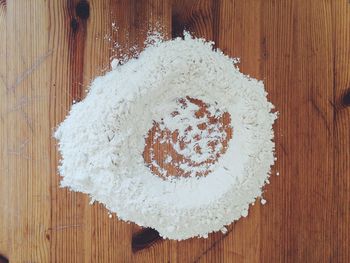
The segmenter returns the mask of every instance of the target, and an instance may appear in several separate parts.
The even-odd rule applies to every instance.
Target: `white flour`
[[[94,199],[103,203],[122,220],[134,222],[138,225],[157,229],[163,237],[180,240],[196,236],[206,237],[210,231],[225,231],[224,226],[248,214],[248,208],[262,192],[262,188],[269,176],[270,168],[274,161],[273,124],[277,115],[271,112],[273,105],[267,101],[263,83],[245,76],[234,65],[236,61],[226,56],[220,51],[213,51],[212,44],[186,35],[185,39],[177,39],[170,41],[156,41],[145,49],[139,56],[119,66],[114,62],[112,71],[101,77],[95,79],[87,96],[82,102],[73,105],[69,115],[56,131],[55,136],[59,142],[62,161],[59,171],[62,176],[62,186],[88,194]],[[193,135],[201,131],[196,130],[187,134],[183,133],[184,127],[199,120],[192,117],[192,110],[187,108],[188,119],[166,118],[178,107],[177,100],[186,96],[199,99],[212,106],[210,112],[229,112],[234,134],[228,145],[227,150],[210,168],[211,172],[207,176],[173,177],[163,179],[153,174],[146,165],[142,155],[145,145],[145,137],[153,122],[163,120],[161,124],[171,129],[179,129],[190,145],[184,149],[178,149],[184,155],[197,161],[211,157],[211,150],[206,148],[208,141],[200,141],[203,152],[202,156],[193,151]],[[212,136],[220,136],[219,132],[214,131]],[[171,158],[167,157],[165,162],[172,162]]]

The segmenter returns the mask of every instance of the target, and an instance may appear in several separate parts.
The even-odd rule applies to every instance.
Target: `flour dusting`
[[[112,70],[94,80],[85,99],[73,105],[68,116],[59,126],[55,133],[62,159],[59,171],[62,178],[61,186],[90,195],[92,199],[102,203],[121,220],[130,221],[142,226],[155,228],[165,238],[181,240],[196,236],[203,237],[214,231],[227,232],[226,226],[243,216],[247,217],[249,205],[262,195],[262,188],[268,181],[270,170],[275,161],[272,126],[277,116],[272,111],[274,107],[267,99],[263,83],[241,73],[235,65],[237,61],[212,48],[214,43],[185,34],[184,39],[162,40],[158,37],[149,38],[145,49],[137,56],[121,63],[117,60],[112,61]],[[150,149],[148,153],[149,163],[145,159],[145,142],[148,138],[159,145],[166,144],[171,148],[171,152],[165,154],[160,161],[155,160],[155,153]],[[170,176],[166,167],[172,164],[178,166]],[[181,155],[181,162],[175,163]],[[158,169],[159,173],[155,174],[153,169]],[[265,204],[267,200],[261,199],[261,203]],[[201,106],[205,114],[200,114]],[[179,177],[177,171],[183,171]]]

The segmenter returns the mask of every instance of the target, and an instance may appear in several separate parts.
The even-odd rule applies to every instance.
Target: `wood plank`
[[[7,180],[9,189],[7,197],[9,201],[7,228],[8,234],[8,255],[11,261],[16,262],[32,261],[41,262],[48,262],[50,253],[50,243],[45,237],[45,230],[50,227],[50,191],[50,179],[48,175],[50,171],[48,149],[47,144],[51,136],[51,128],[44,119],[48,119],[49,106],[47,85],[50,74],[48,67],[50,63],[52,53],[48,46],[47,38],[49,30],[48,23],[48,18],[44,1],[36,1],[32,3],[15,1],[8,1],[7,6],[6,29],[8,33],[6,39],[6,52],[7,56],[6,75],[7,88],[2,97],[2,101],[6,101],[7,106],[5,110],[6,114],[7,142],[6,148],[8,167]]]
[[[331,253],[332,223],[329,213],[333,207],[332,191],[334,186],[332,182],[334,164],[333,155],[333,117],[334,111],[331,103],[333,99],[333,55],[331,17],[331,7],[329,1],[298,1],[278,2],[271,1],[264,5],[264,19],[266,62],[265,66],[266,84],[271,93],[271,100],[275,101],[280,114],[276,127],[277,154],[280,160],[277,167],[282,176],[275,181],[276,185],[266,194],[271,203],[264,211],[263,224],[267,224],[262,230],[262,241],[261,260],[266,261],[299,262],[329,262]]]
[[[0,199],[3,200],[0,204],[0,211],[10,211],[9,202],[9,192],[8,173],[9,169],[7,161],[7,155],[6,151],[7,147],[7,136],[8,138],[5,113],[7,108],[7,102],[1,99],[0,108],[0,119],[1,123],[0,128],[0,175]],[[6,68],[7,64],[6,47],[6,41],[1,41],[0,44],[0,97],[4,97],[6,93]],[[4,212],[0,217],[0,256],[8,256],[8,242],[7,225],[8,217]],[[6,2],[0,1],[0,31],[5,40],[7,35],[6,26]],[[1,257],[0,260],[1,263]]]
[[[347,1],[334,1],[332,4],[332,11],[334,54],[334,95],[335,101],[333,102],[335,107],[334,124],[334,136],[335,140],[334,150],[335,163],[333,179],[335,185],[334,192],[334,205],[335,209],[332,211],[333,223],[332,234],[333,232],[332,262],[350,262],[350,167],[350,138],[349,134],[350,128],[350,3]]]
[[[48,37],[50,47],[53,51],[51,69],[51,76],[49,84],[50,90],[49,99],[51,103],[50,107],[49,124],[52,127],[56,127],[65,117],[68,112],[73,101],[82,99],[85,93],[83,87],[84,71],[83,73],[84,40],[86,36],[86,23],[80,20],[76,13],[75,9],[77,1],[68,2],[62,1],[50,1],[48,6],[49,20],[51,27],[49,38]],[[59,188],[59,184],[60,178],[57,172],[57,168],[59,157],[57,152],[56,141],[52,138],[50,141],[51,186],[51,225],[46,234],[50,242],[50,249],[51,253],[50,258],[50,262],[76,262],[80,260],[85,260],[91,258],[91,249],[85,249],[84,245],[86,241],[90,239],[89,232],[90,218],[85,215],[88,205],[88,198],[81,194],[71,192],[66,189]]]

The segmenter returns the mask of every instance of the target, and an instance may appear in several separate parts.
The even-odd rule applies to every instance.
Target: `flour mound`
[[[184,39],[179,38],[167,41],[155,41],[136,57],[121,65],[114,64],[112,71],[94,80],[87,96],[84,100],[73,105],[68,117],[62,122],[55,133],[62,159],[59,171],[62,177],[61,186],[90,195],[92,199],[103,203],[111,212],[115,212],[120,219],[134,222],[141,226],[156,228],[164,238],[181,240],[196,236],[205,237],[211,232],[222,230],[224,226],[248,214],[249,204],[262,195],[262,189],[269,176],[270,169],[274,162],[273,124],[277,115],[271,112],[274,106],[267,100],[263,83],[242,74],[235,65],[235,60],[228,57],[218,50],[213,50],[212,43],[186,35]],[[154,174],[145,163],[143,155],[147,133],[155,121],[170,129],[177,129],[190,141],[190,135],[184,133],[184,127],[190,125],[186,122],[167,118],[178,106],[178,99],[187,97],[194,98],[215,106],[218,112],[226,112],[230,113],[233,132],[232,138],[228,143],[226,152],[221,155],[216,162],[210,165],[210,172],[205,176],[200,177],[186,167],[190,177],[161,177]],[[193,146],[185,149],[178,148],[186,158],[196,158],[196,162],[211,156],[210,149],[202,142],[204,157],[193,151]],[[213,127],[213,135],[220,139],[220,132]],[[190,123],[196,120],[190,117]]]

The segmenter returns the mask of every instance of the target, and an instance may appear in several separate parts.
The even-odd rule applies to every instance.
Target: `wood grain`
[[[2,115],[5,111],[7,106],[5,101],[1,98],[0,109],[0,119],[1,123],[0,128],[0,141],[1,145],[0,150],[0,197],[3,201],[0,204],[0,211],[9,211],[9,201],[8,192],[9,188],[8,177],[8,166],[6,156],[6,148],[7,128],[5,125],[5,117]],[[0,255],[4,256],[4,257],[8,255],[9,248],[7,223],[8,217],[2,213],[0,216]],[[7,63],[6,48],[6,41],[0,41],[0,59],[2,63],[0,63],[0,93],[3,97],[3,93],[6,89],[6,67]],[[5,39],[7,35],[6,26],[6,6],[4,2],[0,2],[0,31],[2,35]]]
[[[332,232],[334,236],[333,240],[332,255],[332,259],[336,262],[348,262],[350,258],[350,192],[350,146],[350,138],[349,134],[350,128],[350,52],[350,3],[345,1],[336,1],[332,3],[333,31],[333,45],[334,55],[333,59],[334,75],[333,81],[334,89],[334,99],[333,103],[334,109],[334,170],[333,177],[334,189],[333,196],[334,208],[332,212],[333,223]]]
[[[42,0],[28,1],[0,1],[0,32],[3,39],[0,43],[0,200],[0,254],[15,262],[291,262],[350,262],[350,136],[350,3],[345,0],[287,0],[283,1],[263,0],[163,0],[49,1]],[[161,25],[168,36],[181,36],[184,28],[196,35],[214,40],[217,47],[229,55],[241,58],[240,69],[246,74],[264,80],[269,98],[275,105],[280,115],[275,127],[277,160],[273,173],[280,172],[280,177],[273,176],[265,189],[265,196],[268,202],[263,208],[258,201],[251,209],[249,216],[229,226],[227,235],[219,233],[211,234],[208,239],[192,239],[180,242],[165,240],[158,241],[137,252],[132,250],[132,236],[140,232],[139,226],[109,218],[107,209],[97,203],[90,206],[88,196],[59,188],[60,179],[57,173],[59,157],[52,135],[54,127],[63,120],[73,102],[84,98],[86,89],[93,78],[109,69],[110,57],[119,57],[123,53],[134,53],[133,46],[141,51],[148,29]],[[121,48],[113,46],[116,40]],[[118,29],[112,27],[113,21]]]

